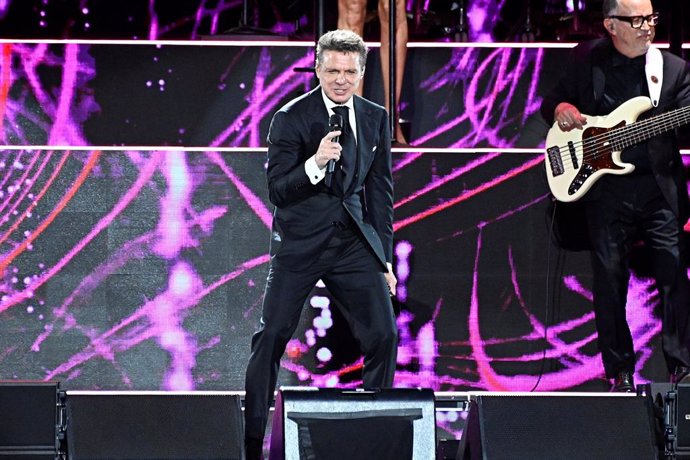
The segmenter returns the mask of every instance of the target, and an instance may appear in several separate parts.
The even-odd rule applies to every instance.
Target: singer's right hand
[[[321,141],[318,149],[315,155],[315,159],[317,166],[321,169],[325,167],[329,160],[333,160],[337,162],[340,159],[342,147],[338,142],[333,142],[332,139],[340,135],[342,131],[336,130],[327,133]]]

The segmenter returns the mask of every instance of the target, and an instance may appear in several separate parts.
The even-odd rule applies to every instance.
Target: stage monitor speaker
[[[67,392],[67,451],[69,460],[100,460],[111,459],[134,460],[188,460],[199,459],[232,460],[244,459],[243,442],[243,429],[239,396],[225,393],[193,392],[184,393],[148,392]]]
[[[36,451],[30,450],[28,451],[0,451],[0,460],[57,460],[65,458],[54,452],[42,451]]]
[[[503,459],[517,460],[526,459],[570,460],[574,459],[601,460],[622,459],[629,460],[658,458],[653,427],[651,401],[644,397],[618,395],[584,396],[566,396],[536,395],[532,396],[482,395],[472,401],[457,456],[459,460],[476,459],[494,460]]]
[[[60,429],[60,397],[59,382],[33,382],[1,381],[0,386],[0,456],[13,451],[18,455],[33,452],[51,452],[56,455],[60,444],[58,437]]]
[[[690,457],[690,384],[678,384],[676,388],[675,403],[675,409],[672,413],[670,422],[675,426],[675,430],[676,436],[673,445],[673,452],[678,456],[683,455],[687,458]]]
[[[429,389],[388,389],[372,391],[295,387],[279,389],[276,401],[272,427],[269,460],[361,460],[407,460],[417,460],[433,458],[435,450],[435,416],[434,393]]]

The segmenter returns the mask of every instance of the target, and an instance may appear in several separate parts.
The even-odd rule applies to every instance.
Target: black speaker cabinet
[[[675,456],[679,458],[690,458],[690,384],[678,384],[675,390],[675,404],[670,408],[676,407],[671,412],[669,421],[675,429],[675,439],[671,439],[672,451]]]
[[[12,454],[20,458],[30,455],[43,455],[56,456],[60,445],[59,437],[61,428],[61,400],[58,382],[33,382],[1,381],[0,386],[0,456]]]
[[[629,460],[658,458],[653,428],[654,424],[650,400],[644,397],[621,395],[541,396],[481,395],[472,401],[457,457],[461,459],[511,460],[556,459],[570,460],[574,459],[601,460],[622,459]]]
[[[5,460],[56,460],[65,458],[53,452],[41,451],[32,451],[34,450],[27,451],[21,450],[23,451],[11,451],[13,452],[0,451],[0,459]]]
[[[135,460],[190,460],[199,459],[232,460],[244,459],[243,444],[243,429],[239,396],[220,392],[190,392],[186,393],[170,392],[69,392],[66,399],[67,415],[67,451],[69,460],[99,460],[112,459]]]
[[[434,458],[435,448],[435,417],[434,394],[431,389],[388,389],[375,391],[309,388],[280,388],[276,401],[272,428],[269,460],[343,460],[376,460],[417,460]]]

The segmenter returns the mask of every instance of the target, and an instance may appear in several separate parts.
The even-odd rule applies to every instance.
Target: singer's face
[[[347,102],[356,91],[360,84],[364,74],[364,70],[361,66],[359,60],[359,55],[351,52],[325,51],[323,54],[323,59],[316,68],[316,74],[322,87],[325,92],[326,96],[334,102],[340,104]]]

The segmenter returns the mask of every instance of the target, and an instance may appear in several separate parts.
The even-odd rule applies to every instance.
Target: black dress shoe
[[[676,384],[690,384],[690,367],[680,365],[682,366],[677,366],[674,372],[671,377],[671,383]]]
[[[629,371],[619,371],[614,380],[614,383],[611,389],[612,392],[617,392],[630,393],[635,392],[635,387],[634,382],[633,373]]]

